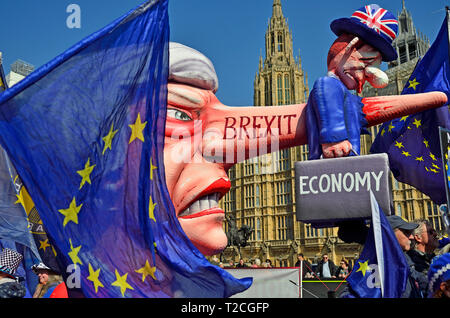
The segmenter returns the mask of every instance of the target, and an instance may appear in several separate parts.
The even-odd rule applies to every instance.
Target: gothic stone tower
[[[306,103],[309,90],[307,82],[307,75],[302,69],[300,56],[296,62],[293,53],[293,49],[292,34],[288,27],[287,20],[283,15],[281,4],[280,0],[275,0],[273,4],[273,12],[269,22],[265,37],[265,59],[260,55],[259,67],[255,77],[254,86],[254,106],[279,105]]]

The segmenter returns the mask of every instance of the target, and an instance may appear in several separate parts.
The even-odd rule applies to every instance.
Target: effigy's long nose
[[[226,164],[233,164],[257,156],[294,146],[307,144],[305,104],[278,106],[252,107],[232,107],[219,104],[209,110],[207,116],[207,129],[203,133],[204,152],[211,154],[205,157],[221,157]]]
[[[366,116],[366,120],[368,121],[368,127],[383,123],[391,120],[397,118],[418,113],[430,109],[440,107],[447,103],[447,95],[442,92],[430,92],[428,93],[413,94],[405,95],[383,96],[363,98],[362,102],[364,103],[363,111]]]

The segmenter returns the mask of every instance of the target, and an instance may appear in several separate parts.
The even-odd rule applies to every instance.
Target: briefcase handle
[[[359,155],[353,148],[353,146],[350,150],[354,155],[355,153],[355,156],[359,156]],[[323,159],[323,154],[321,154],[320,159]]]

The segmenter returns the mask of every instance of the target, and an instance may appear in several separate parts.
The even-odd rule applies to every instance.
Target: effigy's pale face
[[[363,46],[357,49],[353,47],[343,50],[338,54],[335,57],[328,66],[329,71],[332,71],[344,84],[349,90],[355,90],[360,94],[364,85],[367,80],[373,87],[380,88],[385,87],[388,83],[388,77],[383,71],[379,69],[382,61],[381,53],[369,45],[365,44]]]
[[[231,185],[224,168],[222,164],[210,161],[204,158],[203,145],[204,147],[203,133],[208,123],[206,116],[208,112],[218,101],[211,91],[199,89],[191,86],[179,84],[168,84],[168,103],[164,152],[164,157],[166,180],[167,185],[179,222],[185,233],[197,248],[205,255],[213,255],[224,249],[227,244],[227,238],[223,230],[224,211],[218,207],[218,202],[228,191]]]

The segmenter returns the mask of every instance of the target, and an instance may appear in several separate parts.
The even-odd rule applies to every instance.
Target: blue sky
[[[217,95],[224,104],[236,106],[253,104],[253,83],[258,66],[260,53],[264,53],[265,33],[272,10],[273,0],[169,0],[169,14],[171,33],[171,40],[190,46],[202,52],[212,60],[219,77],[219,90]],[[96,31],[144,1],[142,0],[2,0],[0,6],[0,51],[3,51],[5,71],[9,72],[9,67],[16,59],[22,59],[38,67],[44,64],[90,34]],[[294,56],[301,56],[303,69],[308,73],[310,88],[315,79],[325,74],[328,48],[335,38],[329,27],[331,21],[338,18],[351,16],[354,11],[365,4],[376,3],[397,15],[402,9],[402,0],[375,0],[371,1],[347,0],[325,0],[317,1],[295,0],[281,0],[283,11],[293,35]],[[406,6],[412,15],[416,28],[424,34],[433,42],[445,17],[445,6],[450,6],[450,0],[406,0]],[[73,3],[81,7],[81,29],[70,29],[66,27],[67,6]]]

